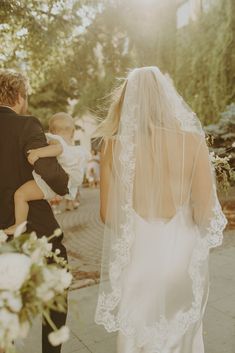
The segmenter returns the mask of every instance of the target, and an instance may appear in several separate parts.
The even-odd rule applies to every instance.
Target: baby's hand
[[[31,165],[35,165],[34,164],[39,158],[38,153],[37,155],[37,150],[29,150],[28,153],[28,161]]]

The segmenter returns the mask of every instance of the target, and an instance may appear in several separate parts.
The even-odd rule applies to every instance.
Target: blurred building
[[[98,123],[97,122],[96,118],[90,113],[86,113],[81,117],[77,118],[75,122],[76,127],[75,138],[75,143],[84,147],[88,150],[90,151],[93,149],[97,149],[98,147],[98,142],[96,139],[92,138],[92,135],[96,128]]]
[[[198,18],[203,11],[208,11],[208,10],[213,3],[214,2],[218,0],[176,0],[177,4],[177,28],[180,28],[188,25],[191,20],[194,21]]]

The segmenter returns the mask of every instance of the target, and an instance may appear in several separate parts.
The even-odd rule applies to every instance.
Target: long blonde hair
[[[123,83],[115,89],[114,90],[111,95],[111,103],[108,112],[107,116],[98,126],[96,130],[93,135],[94,137],[99,138],[106,141],[116,135],[118,130],[120,120],[121,112],[125,94],[127,83],[127,79],[125,79],[124,83]]]

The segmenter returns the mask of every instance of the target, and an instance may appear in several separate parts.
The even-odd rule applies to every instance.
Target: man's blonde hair
[[[28,78],[23,74],[22,73],[7,69],[0,69],[0,104],[3,105],[14,106],[18,101],[19,95],[24,98],[26,98],[28,93],[28,89],[29,85]]]
[[[56,134],[62,132],[67,132],[71,131],[71,133],[73,133],[75,129],[75,124],[73,118],[68,114],[64,112],[60,112],[55,114],[49,119],[49,131],[52,133]]]

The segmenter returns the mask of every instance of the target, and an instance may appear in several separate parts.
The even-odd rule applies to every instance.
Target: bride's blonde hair
[[[119,125],[122,107],[125,95],[126,88],[127,84],[127,79],[125,79],[125,81],[120,85],[112,92],[110,101],[111,101],[110,107],[108,111],[107,117],[99,124],[96,130],[93,135],[93,136],[97,138],[101,138],[106,141],[111,138],[117,134]]]

